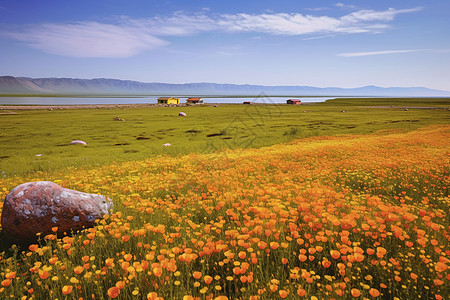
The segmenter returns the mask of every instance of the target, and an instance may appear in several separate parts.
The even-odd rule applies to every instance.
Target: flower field
[[[58,172],[39,172],[27,178],[15,177],[0,178],[0,194],[2,199],[17,185],[26,181],[49,180],[67,188],[109,196],[114,200],[115,211],[97,223],[96,227],[66,236],[55,227],[55,235],[40,236],[38,243],[21,248],[14,245],[0,254],[0,299],[326,299],[444,299],[449,296],[450,227],[448,186],[449,182],[450,126],[431,126],[406,133],[394,131],[381,131],[375,134],[331,137],[314,137],[259,149],[222,150],[212,154],[194,154],[172,157],[159,156],[143,161],[116,163],[96,168],[71,168]]]

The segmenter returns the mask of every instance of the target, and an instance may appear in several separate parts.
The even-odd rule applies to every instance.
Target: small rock
[[[13,189],[5,198],[1,220],[2,229],[7,236],[15,240],[24,241],[28,241],[36,239],[36,234],[40,233],[44,235],[52,233],[52,227],[58,227],[58,232],[66,232],[75,231],[84,227],[92,227],[96,220],[104,217],[113,207],[113,201],[107,197],[101,195],[85,193],[64,188],[50,181],[39,181],[37,182],[30,182],[22,184]]]
[[[186,113],[182,112],[180,112],[178,116],[183,116],[183,117],[187,116]]]
[[[78,144],[83,145],[87,145],[87,143],[81,140],[74,140],[69,144],[73,145],[77,145]]]
[[[166,143],[161,146],[165,147],[169,147],[172,145],[170,143]]]

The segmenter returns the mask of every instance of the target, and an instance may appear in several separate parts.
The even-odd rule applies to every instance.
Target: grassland
[[[257,148],[311,136],[373,133],[379,130],[394,129],[408,131],[427,125],[448,123],[449,118],[448,109],[411,109],[407,111],[394,108],[368,108],[363,106],[391,105],[406,106],[407,99],[396,99],[392,101],[375,99],[345,99],[330,101],[322,104],[294,106],[282,105],[221,105],[217,107],[208,106],[98,109],[15,111],[4,110],[0,112],[0,172],[2,176],[19,175],[29,172],[56,170],[70,166],[102,165],[107,163],[140,160],[160,154],[171,155],[194,153],[208,153],[225,148]],[[449,108],[449,99],[413,99],[413,106]],[[87,147],[69,146],[69,142],[76,139],[84,140],[88,143]],[[177,117],[180,111],[187,113],[187,117]],[[126,121],[114,121],[115,116]],[[166,143],[170,143],[172,147],[161,147]]]
[[[374,104],[365,98],[366,104],[338,100],[318,105],[292,106],[261,106],[225,105],[206,107],[92,110],[26,111],[0,115],[2,126],[9,126],[8,132],[1,132],[3,149],[12,149],[0,163],[5,172],[0,179],[0,195],[3,199],[14,186],[29,180],[50,180],[68,188],[107,195],[114,200],[115,211],[92,228],[67,236],[59,232],[41,237],[38,243],[23,247],[7,244],[0,232],[0,298],[35,299],[216,299],[445,299],[449,289],[449,165],[450,127],[448,123],[448,104],[444,103],[437,109],[374,108],[386,104]],[[88,147],[66,146],[73,138],[88,141]],[[434,107],[423,101],[407,107]],[[187,112],[187,117],[177,117],[179,110]],[[174,146],[161,147],[167,141]],[[117,116],[126,121],[112,121]],[[399,107],[405,106],[402,100],[397,102]]]

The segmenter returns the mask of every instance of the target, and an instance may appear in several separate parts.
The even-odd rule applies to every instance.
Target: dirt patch
[[[207,137],[211,137],[220,136],[224,135],[221,133],[212,133],[214,134],[209,134],[205,136]]]

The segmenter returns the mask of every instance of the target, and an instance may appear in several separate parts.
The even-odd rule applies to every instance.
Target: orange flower
[[[84,262],[88,262],[89,260],[89,256],[83,256],[82,259]]]
[[[352,288],[351,291],[351,295],[354,297],[358,297],[362,294],[361,293],[358,289],[354,288]]]
[[[381,247],[377,247],[376,253],[377,251],[377,257],[380,258],[381,258],[386,254],[387,250],[385,248]]]
[[[377,297],[381,294],[380,293],[377,289],[373,288],[372,287],[369,291],[369,294],[373,297]]]
[[[447,270],[447,268],[448,268],[446,264],[442,262],[437,262],[435,266],[435,270],[440,273],[441,273]]]
[[[322,266],[325,268],[329,268],[331,266],[331,262],[327,260],[323,260],[325,261],[322,261]]]
[[[303,288],[298,288],[297,293],[300,297],[302,297],[306,295],[306,290],[302,289]]]
[[[65,285],[62,289],[62,293],[66,295],[70,294],[72,292],[73,288],[73,286],[71,285]]]
[[[212,281],[213,279],[214,278],[208,275],[206,275],[205,277],[204,275],[204,280],[206,284],[210,284]]]
[[[162,274],[162,268],[160,267],[156,267],[152,269],[153,273],[156,277],[160,277]]]
[[[33,252],[37,250],[39,247],[37,244],[33,244],[29,246],[28,249]]]
[[[436,286],[439,286],[444,284],[444,283],[442,280],[438,279],[434,279],[433,281]]]
[[[109,288],[107,292],[108,296],[112,298],[117,298],[120,293],[120,289],[115,286],[110,288]]]
[[[194,271],[193,273],[193,277],[198,280],[199,279],[201,278],[202,274],[202,273],[198,271]]]
[[[279,248],[279,243],[277,242],[270,242],[270,248],[274,249],[275,250]]]
[[[125,282],[123,281],[119,281],[117,282],[116,282],[115,286],[121,290],[125,287]]]
[[[7,279],[11,279],[15,278],[16,274],[15,270],[14,272],[10,272],[5,275],[6,280]]]
[[[11,281],[11,279],[6,279],[2,281],[1,284],[3,287],[6,287],[10,285]]]
[[[267,243],[263,241],[259,241],[257,244],[258,246],[261,250],[266,248],[267,247]]]
[[[131,260],[133,256],[130,254],[125,254],[124,257],[125,261],[130,261]]]
[[[51,264],[55,264],[58,260],[58,258],[57,257],[53,257],[49,259],[49,263]]]
[[[78,266],[74,268],[74,273],[77,274],[81,274],[83,272],[84,268],[82,266]]]
[[[282,258],[282,262],[283,264],[287,264],[288,263],[288,259],[286,258]]]
[[[49,277],[50,275],[50,273],[48,271],[44,270],[39,270],[39,277],[44,280],[45,279]]]
[[[279,293],[280,297],[284,299],[285,298],[288,296],[289,292],[285,290],[279,290]]]
[[[340,256],[340,252],[336,250],[330,250],[330,253],[333,259],[338,259]]]
[[[364,255],[363,255],[359,253],[354,253],[354,255],[353,255],[355,260],[358,262],[362,262],[364,259],[365,258]]]

